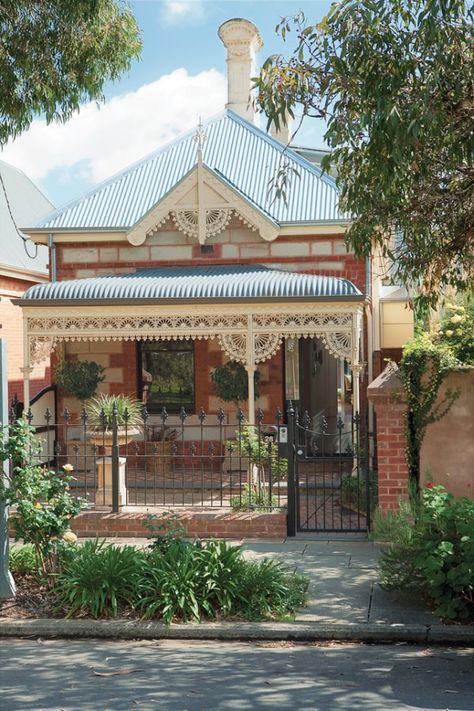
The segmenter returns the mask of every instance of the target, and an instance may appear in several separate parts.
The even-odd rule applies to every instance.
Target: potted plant
[[[111,395],[101,394],[87,401],[85,408],[89,424],[91,428],[90,440],[93,444],[105,447],[107,453],[110,454],[113,441],[113,424],[115,416],[117,426],[117,440],[119,445],[125,445],[140,433],[140,426],[143,422],[142,405],[138,400],[126,395]]]
[[[64,360],[59,362],[56,368],[56,383],[63,388],[66,393],[74,396],[81,401],[87,400],[95,394],[98,384],[104,380],[105,376],[103,367],[94,361]]]
[[[248,399],[248,378],[246,370],[242,364],[234,361],[227,361],[229,362],[215,368],[211,375],[214,391],[219,398],[226,402],[234,402],[237,409],[241,402]],[[259,395],[259,388],[260,374],[257,369],[254,374],[255,392],[255,400]]]

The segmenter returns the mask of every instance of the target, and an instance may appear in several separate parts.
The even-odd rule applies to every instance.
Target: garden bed
[[[17,581],[17,598],[0,602],[0,617],[29,618],[45,617],[106,619],[110,618],[163,621],[166,625],[175,622],[197,622],[214,620],[292,620],[298,608],[305,605],[308,582],[306,576],[293,572],[272,559],[256,561],[244,559],[241,548],[221,540],[204,542],[184,539],[177,528],[164,527],[160,520],[156,526],[160,532],[147,549],[139,549],[129,545],[117,546],[95,538],[82,543],[61,543],[55,554],[55,569],[45,578],[38,565],[33,546],[13,546],[10,555],[10,567]]]

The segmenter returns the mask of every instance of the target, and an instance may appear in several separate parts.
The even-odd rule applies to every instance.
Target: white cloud
[[[203,0],[165,0],[161,14],[162,20],[166,23],[171,25],[180,22],[186,21],[186,22],[199,20],[203,18],[204,14],[204,9]]]
[[[177,135],[196,126],[200,116],[204,118],[223,110],[226,98],[226,78],[214,68],[192,76],[183,67],[149,84],[145,84],[135,91],[114,98],[99,107],[94,103],[85,104],[79,113],[65,124],[47,124],[42,120],[35,120],[28,131],[4,149],[1,158],[25,171],[34,180],[43,180],[53,170],[61,170],[63,179],[67,180],[68,173],[77,177],[78,173],[86,180],[96,182],[105,179],[173,138]]]

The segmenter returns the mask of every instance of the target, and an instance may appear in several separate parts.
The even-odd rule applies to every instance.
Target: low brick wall
[[[186,510],[173,512],[179,515],[180,520],[189,537],[210,538],[214,537],[231,539],[250,538],[285,538],[287,533],[286,512],[233,512],[220,510],[211,511],[207,510],[201,511]],[[98,511],[90,511],[82,513],[72,521],[72,528],[79,537],[146,537],[150,534],[143,524],[149,514],[159,514],[170,509],[154,509],[148,513],[128,511],[116,514]]]

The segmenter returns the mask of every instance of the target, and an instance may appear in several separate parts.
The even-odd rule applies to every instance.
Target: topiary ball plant
[[[87,401],[85,408],[88,418],[89,425],[94,429],[107,431],[112,429],[113,417],[114,409],[116,412],[117,424],[119,428],[125,428],[130,429],[138,427],[143,424],[142,405],[139,401],[129,396],[123,395],[111,395],[101,394]]]
[[[211,375],[214,390],[217,396],[226,402],[233,402],[238,406],[240,402],[244,401],[248,399],[248,378],[247,373],[243,365],[234,361],[230,361],[215,368]],[[254,374],[255,392],[255,400],[259,395],[259,390],[258,385],[260,378],[260,374],[257,369]]]
[[[98,384],[104,380],[105,376],[103,367],[94,361],[63,360],[56,366],[56,382],[69,394],[74,396],[82,401],[86,400],[92,397],[96,391]]]

